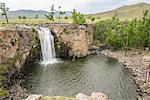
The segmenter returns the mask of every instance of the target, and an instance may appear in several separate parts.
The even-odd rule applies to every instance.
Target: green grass
[[[0,74],[4,74],[4,73],[8,72],[8,66],[3,64],[0,64]]]
[[[6,20],[2,19],[4,20],[0,19],[0,26],[10,26],[16,24],[30,24],[28,25],[32,24],[30,25],[34,24],[38,24],[53,23],[73,23],[73,21],[70,17],[69,19],[55,19],[53,22],[48,20],[49,19],[9,19],[9,24],[6,24]],[[96,19],[96,20],[92,22],[90,19],[86,19],[86,23],[88,24],[92,24],[100,20],[101,19]]]
[[[9,94],[8,90],[4,89],[5,88],[0,87],[0,97],[3,96],[8,96]]]
[[[46,96],[41,99],[43,100],[77,100],[75,98],[69,97],[58,96],[54,97],[48,96]]]
[[[127,20],[125,19],[131,20],[135,18],[140,19],[143,17],[143,11],[148,10],[150,11],[150,4],[143,3],[131,5],[125,6],[123,6],[114,10],[106,12],[94,14],[90,16],[95,16],[97,18],[98,17],[104,19],[111,19],[115,14],[116,12],[117,17],[121,19],[122,20]]]

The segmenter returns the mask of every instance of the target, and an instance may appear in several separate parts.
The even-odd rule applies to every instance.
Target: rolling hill
[[[15,19],[19,17],[20,16],[26,16],[28,18],[35,18],[36,14],[37,16],[38,14],[39,18],[45,18],[45,15],[49,14],[48,13],[48,12],[41,10],[36,11],[32,10],[19,10],[15,11],[11,11],[7,12],[9,19]],[[65,11],[67,12],[63,15],[60,16],[64,17],[67,16],[71,16],[71,11]],[[54,16],[57,17],[59,16],[59,14],[57,11]],[[4,19],[5,17],[0,14],[0,19]]]
[[[143,16],[143,11],[145,10],[149,10],[150,12],[150,4],[144,3],[139,3],[141,4],[127,5],[123,6],[118,8],[111,11],[96,13],[97,14],[92,14],[89,16],[93,15],[92,16],[98,17],[102,19],[111,19],[115,14],[116,12],[116,14],[119,18],[124,20],[127,19],[131,19],[136,18],[141,19]],[[9,11],[8,14],[9,19],[18,19],[19,16],[26,16],[28,18],[35,18],[37,14],[39,17],[40,18],[45,18],[45,15],[49,14],[48,13],[48,12],[41,10],[36,11],[32,10],[18,10],[16,11]],[[72,12],[70,11],[65,11],[67,12],[63,15],[61,16],[63,17],[67,16],[71,16],[72,14]],[[57,17],[59,16],[59,14],[57,11],[54,16]],[[6,17],[0,15],[0,19],[4,19]]]
[[[129,5],[123,6],[119,8],[115,9],[111,11],[99,13],[93,15],[93,16],[102,18],[103,19],[108,19],[112,18],[115,14],[116,12],[116,14],[119,18],[124,20],[127,19],[132,19],[136,18],[141,19],[143,16],[143,11],[145,10],[149,10],[150,12],[150,4],[145,3],[141,3],[139,4]]]

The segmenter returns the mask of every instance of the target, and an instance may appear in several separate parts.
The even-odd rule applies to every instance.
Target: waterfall
[[[57,62],[55,51],[54,41],[54,37],[51,33],[51,31],[47,28],[42,28],[38,29],[38,31],[40,39],[42,54],[42,62],[41,63],[45,65],[52,64]]]

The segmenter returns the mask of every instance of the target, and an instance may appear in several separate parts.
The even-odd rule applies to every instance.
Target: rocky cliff
[[[0,97],[9,95],[9,93],[5,90],[11,90],[12,85],[15,84],[16,84],[16,82],[15,78],[18,77],[18,74],[22,68],[25,63],[26,60],[29,55],[33,53],[32,52],[34,48],[38,48],[38,44],[36,40],[37,33],[31,29],[23,28],[19,28],[15,27],[17,28],[5,28],[0,30],[0,76],[2,79],[0,81]],[[10,91],[10,95],[16,90],[12,89],[14,90]],[[22,95],[22,96],[24,95],[20,94],[18,95]]]
[[[93,42],[93,34],[92,36],[93,31],[93,27],[89,25],[80,25],[64,24],[51,24],[47,26],[48,28],[52,30],[54,35],[55,35],[56,39],[55,41],[56,45],[56,49],[58,57],[65,58],[73,58],[84,57],[88,55],[89,53],[89,48],[90,46]]]

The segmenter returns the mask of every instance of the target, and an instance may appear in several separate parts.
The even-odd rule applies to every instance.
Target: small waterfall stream
[[[41,63],[45,65],[52,64],[57,62],[55,51],[54,41],[54,37],[51,33],[51,31],[47,28],[42,28],[38,29],[38,31],[40,39],[42,54],[42,62]]]

